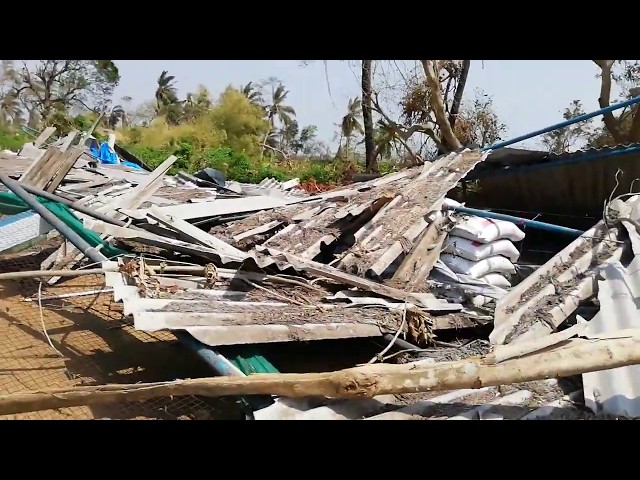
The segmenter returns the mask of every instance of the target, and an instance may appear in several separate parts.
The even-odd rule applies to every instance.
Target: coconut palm
[[[164,70],[161,74],[157,81],[158,85],[155,94],[156,101],[159,109],[163,106],[167,106],[178,102],[177,91],[175,84],[175,77],[168,74],[168,71]]]
[[[349,100],[347,108],[347,114],[342,118],[341,127],[341,133],[345,141],[345,155],[348,157],[351,138],[357,133],[363,134],[363,127],[360,122],[360,118],[362,115],[362,103],[360,98],[357,97]]]
[[[299,137],[299,144],[304,154],[309,155],[314,145],[314,141],[317,135],[317,125],[308,125],[301,130]]]
[[[276,116],[284,129],[291,124],[295,115],[295,111],[293,107],[283,104],[289,92],[285,88],[281,82],[276,89],[272,91],[271,104],[264,107],[267,115],[267,119],[271,127],[269,132],[265,136],[263,143],[262,155],[264,152],[265,145],[269,145],[268,140],[276,133],[275,122]]]
[[[283,126],[286,126],[291,123],[296,113],[293,107],[283,104],[289,92],[285,88],[284,84],[279,84],[277,88],[272,93],[271,105],[266,105],[267,117],[273,129],[275,126],[275,118],[278,117],[278,119]]]
[[[296,154],[300,149],[298,138],[299,128],[298,122],[294,120],[289,123],[283,126],[280,131],[280,140],[281,148],[288,150],[293,150]]]
[[[240,89],[243,95],[253,104],[258,106],[262,106],[263,102],[263,98],[259,86],[253,83],[254,82],[250,82],[246,85],[241,87]]]

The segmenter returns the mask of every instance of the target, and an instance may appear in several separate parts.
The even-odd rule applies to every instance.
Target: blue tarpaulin
[[[100,146],[99,150],[96,148],[98,144],[93,143],[90,149],[91,154],[101,162],[101,163],[114,165],[117,164],[121,164],[131,168],[142,169],[139,165],[120,159],[114,150],[109,146],[107,142],[103,142]]]

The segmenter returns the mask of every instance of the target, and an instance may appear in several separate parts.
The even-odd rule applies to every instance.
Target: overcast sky
[[[328,73],[331,96],[329,95],[323,62],[317,61],[301,67],[301,61],[285,60],[116,60],[122,77],[115,97],[132,96],[134,105],[153,98],[157,79],[163,69],[175,76],[181,98],[201,84],[207,87],[215,97],[229,84],[238,86],[272,77],[282,80],[289,90],[288,104],[295,108],[300,126],[315,124],[318,128],[318,138],[332,144],[335,125],[345,112],[348,99],[360,94],[357,65],[338,61],[328,61]],[[465,94],[466,98],[473,97],[474,89],[478,88],[493,96],[499,119],[509,127],[505,140],[562,121],[561,111],[574,99],[581,99],[587,112],[598,109],[599,80],[595,76],[598,68],[589,60],[495,60],[489,61],[473,61]],[[520,146],[534,146],[538,142],[523,142]]]

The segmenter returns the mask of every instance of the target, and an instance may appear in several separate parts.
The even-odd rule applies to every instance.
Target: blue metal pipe
[[[573,118],[551,126],[515,138],[507,141],[497,143],[482,149],[483,151],[490,150],[494,150],[508,146],[534,137],[540,135],[584,121],[600,115],[614,111],[640,102],[640,96],[618,103],[616,103],[605,108]]]
[[[209,347],[196,339],[188,333],[183,331],[173,331],[174,335],[186,346],[193,351],[217,373],[221,376],[239,376],[238,372],[230,366],[230,362],[226,358],[219,354]]]
[[[491,212],[467,207],[443,206],[444,209],[452,210],[461,213],[487,218],[511,222],[517,225],[523,225],[531,228],[536,229],[579,237],[585,232],[578,230],[569,228],[519,217]]]

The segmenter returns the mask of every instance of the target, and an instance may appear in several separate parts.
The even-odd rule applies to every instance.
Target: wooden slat
[[[36,139],[33,143],[36,148],[40,148],[54,133],[57,129],[54,127],[47,127]]]
[[[50,146],[44,153],[41,157],[37,160],[32,161],[28,168],[24,172],[18,181],[24,183],[34,186],[33,182],[38,174],[54,155],[60,151],[56,148],[58,147]]]
[[[45,190],[49,192],[54,192],[69,172],[80,156],[83,152],[78,148],[73,148],[69,150],[64,152],[63,155],[64,159],[60,165],[59,168],[52,178],[50,183],[47,185]]]
[[[156,207],[152,207],[148,215],[177,232],[186,240],[190,242],[194,242],[211,248],[223,254],[240,258],[246,258],[247,254],[193,225],[184,220],[164,214],[161,210]]]
[[[55,148],[55,152],[41,168],[35,174],[32,181],[29,182],[29,184],[40,189],[44,189],[51,179],[59,169],[61,165],[65,160],[66,154],[59,151],[56,146]]]

